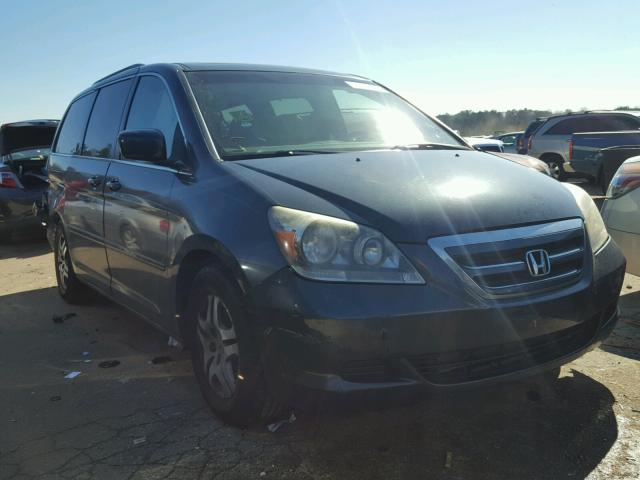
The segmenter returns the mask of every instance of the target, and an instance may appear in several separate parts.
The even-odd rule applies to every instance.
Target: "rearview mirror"
[[[165,139],[161,131],[154,129],[147,129],[143,130],[129,130],[120,132],[118,136],[118,141],[121,153],[125,159],[146,161],[156,163],[162,163],[167,161]]]

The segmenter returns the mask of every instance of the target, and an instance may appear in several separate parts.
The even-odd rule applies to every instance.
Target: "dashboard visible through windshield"
[[[276,72],[257,72],[199,71],[186,74],[210,134],[221,157],[227,160],[293,154],[328,153],[395,148],[408,145],[432,144],[465,148],[463,144],[436,122],[388,90],[370,81],[326,75]]]

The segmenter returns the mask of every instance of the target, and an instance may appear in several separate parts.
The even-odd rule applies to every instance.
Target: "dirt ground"
[[[627,275],[621,301],[622,318],[614,334],[602,346],[563,368],[561,378],[554,383],[524,382],[454,394],[434,396],[417,405],[344,413],[298,414],[297,421],[272,434],[265,429],[241,430],[221,424],[208,410],[197,389],[186,352],[167,346],[167,338],[133,315],[103,299],[83,308],[65,305],[56,292],[52,256],[46,243],[0,246],[0,478],[116,479],[269,478],[310,479],[509,479],[516,478],[557,479],[640,479],[640,279]],[[112,360],[120,362],[111,368],[101,368],[100,363]],[[80,371],[78,378],[65,379],[66,373]]]

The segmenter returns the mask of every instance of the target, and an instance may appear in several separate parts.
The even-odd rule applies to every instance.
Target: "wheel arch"
[[[564,159],[562,155],[556,152],[545,152],[539,156],[539,159],[543,161],[555,159],[559,159],[560,161],[564,162]]]
[[[203,266],[213,264],[223,272],[239,289],[242,295],[246,294],[249,288],[248,281],[238,261],[229,249],[216,239],[207,235],[195,235],[186,239],[173,261],[173,275],[174,311],[177,317],[184,312],[193,282],[197,274]]]

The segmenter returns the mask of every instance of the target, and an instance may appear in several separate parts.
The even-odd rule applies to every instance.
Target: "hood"
[[[353,220],[377,228],[394,241],[421,243],[432,237],[466,232],[487,230],[582,216],[571,194],[556,180],[502,158],[479,152],[464,150],[442,150],[438,151],[381,151],[269,158],[226,162],[270,198],[274,204]]]

